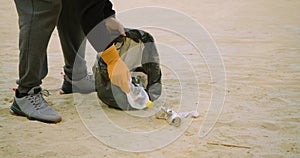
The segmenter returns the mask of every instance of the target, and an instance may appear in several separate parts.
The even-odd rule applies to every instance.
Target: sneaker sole
[[[45,120],[41,119],[37,119],[29,116],[27,115],[23,112],[21,110],[18,105],[14,102],[13,103],[13,104],[10,108],[10,112],[12,115],[19,116],[27,117],[27,119],[31,120],[35,120],[40,121],[46,123],[58,123],[62,121],[62,118],[57,119],[53,121]]]

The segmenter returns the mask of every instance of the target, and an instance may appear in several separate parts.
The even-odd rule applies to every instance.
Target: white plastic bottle
[[[131,92],[127,93],[127,99],[129,103],[133,108],[138,109],[153,108],[154,105],[152,101],[151,102],[147,93],[144,88],[140,85],[135,85],[130,81],[129,85],[130,87],[130,91]]]

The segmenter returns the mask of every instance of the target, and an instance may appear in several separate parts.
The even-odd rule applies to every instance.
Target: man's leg
[[[62,9],[57,26],[61,43],[64,56],[65,63],[64,70],[66,76],[62,88],[62,93],[68,93],[79,92],[86,93],[95,91],[94,81],[93,76],[88,75],[87,70],[86,62],[84,58],[85,56],[85,48],[86,42],[84,32],[83,32],[79,22],[79,18],[76,11],[77,7],[77,0],[62,0]]]
[[[19,79],[16,83],[19,85],[18,89],[20,93],[26,93],[33,87],[38,86],[42,83],[42,79],[46,76],[48,71],[47,66],[47,48],[50,37],[57,22],[59,13],[61,8],[61,0],[53,0],[49,1],[45,0],[15,0],[17,10],[19,17],[19,27],[20,31],[19,36],[19,47],[20,51],[19,62]]]
[[[61,116],[53,109],[49,105],[44,99],[42,95],[42,90],[40,86],[42,82],[41,80],[46,76],[48,71],[47,66],[47,54],[46,52],[49,40],[53,30],[56,24],[61,7],[61,0],[15,0],[17,10],[19,17],[19,27],[20,31],[19,40],[20,57],[19,66],[19,79],[17,82],[19,85],[15,95],[13,104],[10,108],[10,112],[13,114],[24,116],[28,118],[45,122],[56,123],[61,121]]]

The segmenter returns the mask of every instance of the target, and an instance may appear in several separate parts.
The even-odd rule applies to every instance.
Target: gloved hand
[[[105,50],[101,55],[102,58],[107,65],[108,73],[110,79],[113,84],[121,88],[121,90],[125,92],[125,93],[129,93],[130,91],[129,83],[130,81],[130,73],[127,66],[126,65],[122,60],[120,57],[118,52],[115,46],[113,44],[112,46]]]
[[[109,18],[105,19],[105,24],[107,28],[110,32],[117,30],[122,36],[126,36],[126,34],[123,26],[116,18],[112,17],[107,17]]]

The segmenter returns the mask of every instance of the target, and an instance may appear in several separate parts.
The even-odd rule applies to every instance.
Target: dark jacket
[[[112,3],[108,0],[79,0],[79,4],[78,8],[79,12],[80,22],[83,30],[86,35],[98,24],[102,21],[108,17],[112,16],[116,13],[115,12],[112,7],[113,7]]]
[[[76,0],[74,3],[77,1],[77,7],[76,8],[77,10],[73,12],[79,17],[81,26],[87,38],[93,47],[97,52],[101,52],[103,51],[111,45],[111,43],[115,37],[116,36],[112,36],[112,33],[108,31],[103,20],[111,16],[115,16],[115,12],[112,7],[113,7],[112,3],[108,0]]]

